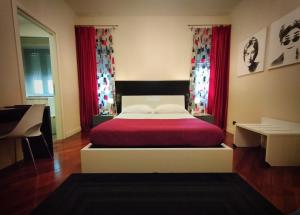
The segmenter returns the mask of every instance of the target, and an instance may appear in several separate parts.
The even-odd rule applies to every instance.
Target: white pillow
[[[187,109],[186,111],[185,108],[177,104],[163,104],[165,105],[160,105],[155,108],[154,113],[187,113]]]
[[[131,105],[124,108],[124,110],[122,110],[122,113],[153,113],[153,108],[152,108],[148,105],[141,104],[137,104],[135,105]]]

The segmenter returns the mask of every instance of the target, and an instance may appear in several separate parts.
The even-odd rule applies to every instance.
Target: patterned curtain
[[[197,28],[193,30],[193,45],[192,54],[193,54],[191,62],[192,63],[192,67],[190,75],[190,90],[189,109],[188,107],[189,112],[206,112],[207,105],[208,99],[209,77],[210,71],[210,61],[211,39],[212,37],[211,28]]]
[[[113,29],[97,29],[96,38],[96,51],[97,73],[98,92],[99,102],[99,113],[104,115],[111,114],[116,114],[115,95],[115,61],[113,53],[114,53],[113,46],[112,33]]]

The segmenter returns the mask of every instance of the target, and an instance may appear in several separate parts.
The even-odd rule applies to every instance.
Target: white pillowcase
[[[165,105],[160,105],[155,108],[154,113],[187,113],[187,109],[186,111],[185,108],[177,104],[163,104]]]
[[[122,110],[122,113],[153,113],[153,108],[152,108],[148,105],[141,104],[137,104],[135,105],[131,105],[124,108],[124,110]]]

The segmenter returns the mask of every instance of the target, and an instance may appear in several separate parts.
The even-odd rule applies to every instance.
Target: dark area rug
[[[80,215],[84,214],[89,215],[100,214],[98,215],[134,214],[145,215],[176,214],[174,215],[225,214],[232,215],[265,214],[275,215],[282,213],[273,206],[261,195],[252,188],[241,178],[236,174],[155,174],[73,174],[54,192],[33,211],[32,214],[46,215],[51,214],[56,215],[65,214]]]

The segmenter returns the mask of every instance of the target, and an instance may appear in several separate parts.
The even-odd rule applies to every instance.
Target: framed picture
[[[269,43],[269,47],[268,54],[269,52],[268,63],[268,68],[270,69],[292,64],[299,63],[300,61],[300,7],[293,11],[276,21],[272,23],[270,29]]]
[[[263,29],[247,39],[240,43],[239,48],[238,54],[237,75],[241,76],[249,74],[253,74],[264,70],[264,59],[265,49],[266,35],[267,29],[265,28]]]

